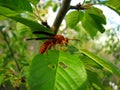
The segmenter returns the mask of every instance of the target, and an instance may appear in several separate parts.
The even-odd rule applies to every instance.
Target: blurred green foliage
[[[31,90],[35,89],[36,90],[75,90],[79,89],[80,90],[111,90],[115,87],[111,87],[109,84],[110,80],[117,85],[120,90],[120,69],[116,66],[119,66],[120,56],[120,43],[119,39],[113,31],[115,30],[109,30],[105,31],[103,24],[106,24],[106,20],[103,12],[99,9],[93,6],[85,10],[80,11],[76,10],[69,12],[68,13],[65,18],[66,22],[66,28],[62,30],[59,30],[58,34],[63,34],[67,37],[70,38],[68,47],[63,46],[61,49],[59,45],[54,48],[43,55],[39,55],[39,48],[42,41],[37,41],[33,40],[31,41],[27,41],[27,38],[37,37],[41,37],[46,36],[41,34],[39,35],[33,35],[32,32],[38,30],[50,34],[54,33],[48,28],[41,24],[42,22],[47,20],[46,16],[49,12],[49,8],[52,7],[53,12],[56,12],[61,3],[50,0],[46,1],[46,3],[40,2],[38,3],[39,0],[14,0],[10,0],[6,1],[0,0],[0,90],[27,90],[27,89]],[[85,0],[84,4],[88,4],[88,2],[95,4],[101,4],[106,5],[113,9],[119,13],[119,9],[120,5],[116,3],[119,0],[113,0],[106,2],[99,0]],[[107,40],[106,40],[104,45],[95,43],[95,40],[99,40],[102,36],[98,31],[106,35]],[[120,29],[118,26],[118,32]],[[110,61],[106,61],[107,58]]]

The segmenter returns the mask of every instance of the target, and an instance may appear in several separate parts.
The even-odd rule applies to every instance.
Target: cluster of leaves
[[[106,20],[105,17],[100,9],[93,7],[91,7],[91,8],[85,11],[85,13],[81,11],[74,11],[69,13],[66,18],[67,25],[71,28],[74,28],[81,20],[82,25],[85,29],[90,35],[93,39],[94,37],[97,33],[99,31],[103,33],[105,30],[102,24],[106,24]]]
[[[5,29],[1,26],[0,28],[1,32],[1,35],[3,35],[4,41],[8,44],[4,44],[0,46],[5,54],[6,55],[2,54],[0,62],[1,62],[0,67],[0,85],[1,85],[0,89],[4,88],[11,89],[16,88],[17,90],[20,89],[25,90],[23,89],[38,90],[57,90],[55,89],[64,90],[85,90],[89,89],[90,90],[99,89],[103,90],[106,88],[103,86],[104,82],[100,82],[103,80],[104,76],[110,74],[114,74],[118,76],[120,76],[120,69],[111,63],[86,50],[82,49],[78,49],[71,47],[66,51],[58,51],[54,50],[50,51],[46,54],[42,55],[35,55],[35,53],[31,63],[30,66],[29,65],[32,56],[31,53],[26,50],[26,42],[24,42],[24,40],[27,34],[27,36],[31,36],[32,31],[38,30],[49,34],[53,34],[53,33],[50,29],[45,27],[37,22],[38,21],[34,19],[34,15],[38,10],[36,6],[39,0],[13,0],[0,0],[0,15],[6,19],[9,20],[8,17],[9,18],[18,22],[11,21],[17,26],[16,28],[12,27],[12,23],[10,22],[9,22],[10,28],[8,29],[12,34],[12,38],[1,29]],[[67,26],[73,29],[75,29],[81,25],[89,34],[93,39],[99,30],[102,34],[105,30],[102,24],[106,24],[105,16],[103,14],[101,10],[97,8],[92,6],[86,10],[78,11],[75,10],[67,14],[66,19]],[[119,0],[112,0],[104,4],[119,12],[119,6],[120,4],[116,3]],[[49,1],[43,8],[47,8],[48,6],[53,5],[54,6],[53,10],[56,10],[56,4],[50,4],[53,3]],[[15,31],[10,31],[11,29]],[[27,72],[29,73],[27,77]],[[31,5],[32,3],[33,7]],[[9,38],[9,43],[8,41]],[[74,50],[69,50],[72,49]],[[25,82],[27,83],[22,83]]]
[[[31,55],[31,53],[30,52],[26,50],[27,46],[27,44],[24,39],[26,35],[24,34],[30,34],[30,32],[28,33],[25,32],[29,31],[28,27],[27,27],[24,25],[20,23],[16,23],[15,21],[11,20],[10,20],[6,18],[5,22],[4,20],[5,26],[1,27],[0,30],[0,38],[1,36],[0,43],[1,41],[0,46],[0,53],[1,51],[0,60],[0,82],[1,86],[0,89],[2,90],[6,89],[4,90],[9,90],[13,89],[12,90],[16,88],[16,89],[20,87],[21,85],[21,90],[23,87],[23,90],[26,89],[25,85],[27,84],[23,83],[25,79],[27,74],[29,63],[31,59],[27,54]],[[15,27],[16,24],[16,29]],[[22,80],[23,82],[21,82]],[[1,18],[2,20],[2,17]]]

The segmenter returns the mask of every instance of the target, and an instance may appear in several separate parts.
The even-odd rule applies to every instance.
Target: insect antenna
[[[67,39],[70,40],[80,41],[80,39]]]
[[[39,40],[50,39],[54,39],[51,37],[43,37],[39,38],[29,38],[25,40]]]

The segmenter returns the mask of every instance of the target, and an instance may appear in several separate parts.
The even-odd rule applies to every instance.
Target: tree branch
[[[53,33],[57,34],[59,27],[61,23],[64,18],[64,17],[69,9],[70,8],[70,4],[71,0],[63,0],[60,8],[57,15],[52,27],[50,28],[55,32]]]
[[[70,9],[83,10],[91,8],[89,7],[93,5],[94,4],[89,3],[84,5],[79,3],[75,6],[70,6]]]

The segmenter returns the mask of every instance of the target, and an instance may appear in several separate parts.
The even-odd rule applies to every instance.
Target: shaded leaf
[[[68,51],[72,54],[73,54],[79,50],[74,46],[68,46]]]
[[[0,31],[1,30],[6,26],[1,25],[0,27]]]
[[[110,0],[106,3],[104,4],[114,10],[120,15],[120,0]]]
[[[27,0],[0,0],[0,6],[6,7],[12,10],[19,12],[27,11],[32,12],[32,8],[30,4]],[[1,9],[0,13],[2,11]]]
[[[66,21],[67,25],[71,28],[74,28],[81,19],[82,21],[83,15],[84,14],[80,11],[73,11],[69,13],[66,17]]]
[[[101,58],[90,52],[86,50],[81,49],[81,53],[82,53],[93,60],[97,63],[99,64],[103,67],[110,72],[119,76],[120,76],[120,69],[113,64]]]
[[[104,14],[103,16],[103,12],[99,9],[94,7],[89,8],[91,9],[86,10],[85,14],[82,21],[82,25],[87,32],[89,33],[92,38],[96,35],[99,30],[102,34],[105,30],[103,26],[103,24],[106,24],[106,20]]]
[[[94,72],[87,70],[88,81],[91,83],[94,88],[96,88],[96,90],[105,90],[101,82],[98,77],[99,75],[95,72]]]
[[[86,90],[86,81],[87,77],[85,69],[81,61],[80,61],[78,56],[65,52],[53,51],[49,51],[48,53],[43,55],[39,55],[35,56],[33,60],[32,61],[30,68],[30,74],[29,72],[28,82],[30,89],[31,90],[35,89],[36,90],[79,90]],[[53,56],[54,54],[54,58]]]
[[[103,11],[98,8],[95,7],[92,7],[86,11],[88,14],[95,15],[95,16],[93,16],[93,19],[94,19],[94,17],[95,17],[95,21],[97,21],[98,18],[98,20],[101,24],[106,24],[106,19],[103,13]],[[95,17],[96,16],[96,17]]]

